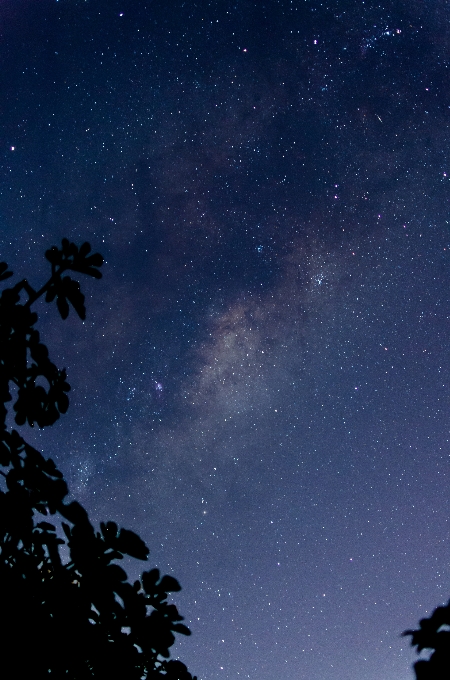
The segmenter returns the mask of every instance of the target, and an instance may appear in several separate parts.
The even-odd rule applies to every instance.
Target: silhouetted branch
[[[0,642],[3,653],[2,678],[31,677],[38,680],[50,677],[74,679],[119,677],[136,680],[164,677],[170,680],[194,680],[182,662],[169,660],[169,649],[175,641],[175,633],[190,635],[175,605],[168,603],[168,593],[181,590],[178,582],[171,576],[161,576],[157,568],[143,573],[141,581],[128,582],[126,573],[116,562],[126,555],[147,561],[149,551],[142,539],[133,532],[119,527],[113,522],[101,523],[99,532],[95,531],[84,508],[77,502],[66,503],[67,485],[56,465],[27,443],[17,431],[6,428],[7,403],[13,401],[9,388],[10,381],[17,386],[17,397],[13,405],[16,424],[44,427],[52,424],[68,409],[66,369],[59,370],[52,362],[35,326],[39,317],[30,307],[43,294],[48,302],[55,300],[62,319],[68,318],[70,302],[81,319],[85,318],[84,298],[78,281],[62,274],[69,270],[99,278],[103,258],[98,253],[90,255],[90,245],[86,242],[79,248],[64,238],[61,249],[53,247],[45,253],[52,269],[50,279],[36,292],[25,278],[13,287],[3,290],[0,299],[0,464],[6,471],[0,471],[5,480],[6,492],[0,491],[0,582],[2,586]],[[0,282],[10,277],[6,263],[0,263]],[[63,564],[60,552],[62,544],[68,547],[70,559]],[[54,517],[54,523],[35,519],[40,515]],[[42,376],[49,384],[48,390],[36,382]],[[29,299],[23,305],[19,299],[23,290]]]

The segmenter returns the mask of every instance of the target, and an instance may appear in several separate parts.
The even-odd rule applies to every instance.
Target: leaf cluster
[[[414,664],[414,668],[417,680],[447,680],[450,676],[450,600],[446,606],[441,606],[435,609],[429,618],[424,618],[419,621],[419,630],[407,630],[402,634],[406,636],[411,636],[411,645],[416,647],[418,653],[425,649],[430,649],[432,652],[428,660],[421,659]]]
[[[44,293],[49,302],[55,300],[61,316],[67,318],[68,301],[84,319],[84,305],[78,285],[64,283],[61,273],[68,269],[100,278],[101,255],[90,255],[89,243],[78,247],[64,239],[61,249],[53,248],[45,253],[52,266],[51,279],[37,292],[25,280],[3,292],[0,298],[0,388],[4,405],[0,425],[0,473],[4,481],[4,490],[0,490],[0,581],[2,588],[0,615],[0,642],[3,654],[2,678],[32,677],[37,680],[52,677],[74,680],[120,677],[132,680],[164,678],[168,680],[194,680],[184,664],[169,658],[176,633],[190,635],[175,605],[169,602],[169,593],[181,590],[178,582],[171,576],[161,576],[157,568],[144,572],[140,580],[130,583],[124,570],[117,562],[126,555],[142,560],[147,560],[149,549],[138,535],[111,522],[101,523],[99,531],[95,531],[84,508],[76,501],[66,502],[68,488],[62,474],[53,462],[27,443],[16,430],[9,431],[6,426],[6,403],[11,400],[9,382],[17,384],[18,394],[14,407],[17,424],[51,425],[68,407],[66,374],[52,363],[35,327],[37,316],[29,307]],[[0,281],[10,277],[5,263],[0,263]],[[50,386],[46,390],[35,381],[44,376]],[[23,290],[29,298],[24,304],[21,300]]]
[[[89,255],[91,248],[90,244],[86,242],[78,249],[74,243],[70,243],[67,239],[63,239],[61,250],[54,246],[46,251],[45,255],[52,267],[52,277],[46,292],[46,302],[52,302],[56,297],[56,303],[62,318],[66,319],[69,314],[69,301],[81,319],[85,320],[86,312],[84,302],[85,298],[81,292],[79,283],[68,276],[62,277],[62,273],[69,269],[99,279],[102,275],[98,269],[103,263],[103,257],[98,253]]]
[[[81,292],[79,282],[63,274],[68,269],[100,279],[102,273],[97,269],[104,263],[101,254],[89,255],[91,248],[87,242],[79,248],[64,238],[61,249],[54,246],[45,254],[51,265],[51,276],[45,285],[37,291],[32,288],[26,279],[3,291],[0,297],[0,402],[0,427],[4,426],[7,411],[4,403],[12,400],[9,384],[14,383],[17,388],[17,398],[14,404],[15,420],[18,425],[37,423],[39,427],[51,425],[68,409],[69,401],[67,393],[70,389],[66,379],[66,371],[58,369],[49,358],[48,348],[41,342],[39,332],[34,328],[39,316],[31,310],[31,305],[45,293],[45,298],[49,303],[56,299],[57,307],[63,319],[68,317],[70,302],[80,317],[85,318],[84,296]],[[0,265],[0,281],[5,280],[12,275],[3,261]],[[23,293],[29,298],[22,303]]]

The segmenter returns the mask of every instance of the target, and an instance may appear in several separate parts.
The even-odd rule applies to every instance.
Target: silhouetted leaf
[[[156,584],[159,580],[160,576],[160,572],[158,568],[154,568],[147,572],[143,572],[141,579],[144,590],[148,595],[152,594],[154,592]]]
[[[73,306],[79,317],[83,320],[86,318],[86,310],[84,304],[85,296],[81,292],[79,283],[67,276],[62,279],[61,286],[61,295],[65,296]]]
[[[197,677],[192,678],[185,665],[181,662],[177,660],[171,660],[164,663],[164,668],[166,673],[165,677],[169,680],[197,680]]]
[[[109,546],[117,538],[118,532],[118,527],[116,523],[110,521],[106,523],[102,522],[100,524],[101,531],[106,542]]]
[[[59,410],[63,414],[67,412],[69,404],[69,400],[66,394],[62,393],[58,397],[56,402]]]
[[[66,299],[63,295],[57,295],[57,307],[60,314],[63,320],[64,320],[68,317],[69,313],[69,307],[68,303]]]
[[[61,514],[67,519],[74,524],[88,522],[88,515],[86,511],[77,501],[73,501],[68,505],[64,505],[60,510]]]
[[[54,265],[59,265],[62,259],[62,255],[59,250],[56,246],[53,246],[45,252],[45,255],[46,259]]]
[[[163,576],[159,585],[162,590],[166,592],[177,592],[181,591],[181,587],[177,580],[173,577],[169,575]]]
[[[115,564],[110,564],[107,568],[107,572],[106,572],[110,579],[117,581],[126,581],[127,575],[125,571],[119,565]]]
[[[117,541],[114,547],[121,552],[141,560],[146,560],[149,554],[149,550],[142,539],[132,531],[122,528],[119,533]]]
[[[7,271],[8,266],[6,262],[0,262],[0,281],[6,280],[6,279],[11,277],[14,273],[10,271]]]
[[[80,246],[79,253],[82,258],[85,258],[91,250],[91,246],[88,242],[85,242]]]

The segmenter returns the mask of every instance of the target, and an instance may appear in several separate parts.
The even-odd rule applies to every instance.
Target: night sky
[[[450,241],[450,10],[448,0],[244,0],[207,2],[186,0],[0,0],[0,205],[1,259],[37,287],[48,277],[43,252],[66,237],[79,244],[87,240],[105,257],[102,280],[82,282],[89,312],[84,324],[73,313],[62,323],[55,310],[39,302],[42,335],[59,367],[66,367],[72,388],[70,412],[49,430],[25,432],[27,439],[56,461],[68,480],[72,494],[87,507],[94,523],[111,518],[138,532],[151,548],[150,564],[176,576],[184,589],[175,599],[193,634],[171,648],[201,680],[412,680],[414,653],[401,633],[450,597],[448,283]],[[131,578],[147,565],[128,563]]]

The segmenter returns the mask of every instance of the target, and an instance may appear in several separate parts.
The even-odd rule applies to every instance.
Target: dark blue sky
[[[400,634],[449,597],[449,450],[448,283],[450,171],[449,9],[447,1],[337,1],[204,2],[113,0],[4,0],[0,3],[1,127],[0,219],[2,254],[18,276],[27,275],[46,248],[66,237],[79,243],[87,239],[106,257],[103,280],[84,284],[89,315],[84,325],[72,315],[64,324],[43,307],[44,337],[61,366],[66,366],[72,387],[70,411],[53,429],[32,434],[35,442],[59,463],[74,494],[88,509],[94,522],[112,518],[137,531],[151,547],[151,563],[175,575],[184,587],[177,600],[194,634],[173,649],[201,680],[380,680],[409,680],[414,655]],[[42,281],[46,270],[39,265],[30,279]]]

